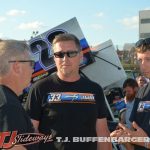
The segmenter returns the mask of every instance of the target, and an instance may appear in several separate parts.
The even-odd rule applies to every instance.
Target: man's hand
[[[125,127],[124,125],[120,124],[120,127],[126,132],[131,136],[129,137],[134,137],[138,138],[139,137],[143,137],[143,138],[140,142],[136,141],[134,142],[135,141],[131,141],[132,143],[137,145],[145,147],[144,146],[144,137],[147,137],[148,139],[148,136],[146,132],[135,123],[137,122],[133,122],[132,125],[134,130],[131,130]]]
[[[130,141],[133,145],[134,144],[141,146],[144,146],[144,137],[147,137],[148,139],[148,136],[145,131],[136,124],[136,122],[133,122],[132,125],[134,130],[132,130],[128,128],[124,125],[120,123],[119,124],[120,129],[118,130],[113,131],[110,135],[112,137],[118,137],[116,138],[123,137],[128,137],[133,138],[133,137],[137,138],[136,142],[135,139],[133,142],[132,140]],[[139,137],[143,137],[143,139],[139,139],[142,141],[138,141],[138,136]]]
[[[119,126],[117,130],[113,131],[110,135],[112,137],[117,137],[118,140],[119,137],[124,138],[130,137],[131,136],[120,127],[121,126],[123,125],[124,128],[124,125],[123,124],[119,124]],[[123,144],[126,148],[128,150],[134,150],[134,146],[130,143],[126,141],[125,143],[125,140],[117,142],[120,144]]]

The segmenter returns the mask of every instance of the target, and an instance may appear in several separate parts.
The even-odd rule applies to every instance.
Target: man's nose
[[[63,58],[63,62],[64,61],[68,60],[68,57],[66,53]]]

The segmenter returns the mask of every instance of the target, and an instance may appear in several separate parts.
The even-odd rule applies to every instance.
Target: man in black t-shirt
[[[9,144],[7,148],[11,148],[12,144],[10,141],[11,132],[12,133],[17,130],[17,134],[28,133],[33,133],[34,129],[30,119],[20,103],[19,100],[18,96],[22,93],[23,89],[29,85],[31,78],[31,74],[32,76],[34,62],[31,59],[29,53],[29,49],[25,42],[21,41],[11,40],[0,40],[0,129],[1,137],[0,148],[6,148],[6,143],[10,142],[10,146]],[[24,146],[20,146],[15,146],[10,149],[13,150],[23,150],[27,149],[30,150],[37,150],[38,147],[36,145]],[[8,133],[5,138],[3,143],[3,136],[2,138],[3,133]],[[5,147],[4,145],[5,142]]]
[[[109,132],[107,127],[106,116],[106,106],[102,88],[97,84],[84,77],[80,76],[79,71],[80,60],[82,60],[82,53],[79,40],[75,36],[71,34],[61,34],[56,36],[53,42],[54,58],[56,65],[57,69],[57,73],[55,73],[50,76],[35,83],[31,88],[28,95],[26,108],[31,118],[36,131],[42,133],[52,135],[53,141],[45,143],[40,143],[39,148],[42,150],[82,150],[89,150],[104,149],[111,150],[111,143],[98,143],[93,141],[92,137],[100,136],[105,137],[109,136]]]
[[[119,133],[118,131],[113,132],[112,136],[126,136],[130,135],[130,137],[145,137],[150,138],[150,83],[149,83],[146,85],[138,91],[131,115],[130,117],[130,121],[132,121],[134,130],[131,130],[125,127],[124,125],[120,124],[120,126],[125,132],[120,131],[122,132]],[[150,78],[150,38],[145,38],[147,39],[140,39],[136,44],[137,59],[139,63],[140,69],[144,76],[148,78]],[[134,147],[135,150],[143,150],[150,149],[150,141],[145,141],[140,142],[132,141],[131,143]],[[140,138],[139,139],[140,141]]]

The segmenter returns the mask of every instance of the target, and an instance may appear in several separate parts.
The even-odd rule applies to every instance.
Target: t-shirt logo
[[[68,92],[51,92],[53,93],[48,93],[47,100],[48,103],[91,103],[95,104],[95,99],[93,94],[91,93],[84,93]]]
[[[150,112],[150,101],[141,101],[138,106],[137,112]]]

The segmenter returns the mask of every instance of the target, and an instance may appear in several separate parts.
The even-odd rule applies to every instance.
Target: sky
[[[0,0],[0,38],[8,39],[29,40],[31,36],[33,31],[39,31],[39,35],[46,31],[74,17],[76,17],[82,30],[85,37],[90,45],[93,46],[104,42],[111,39],[115,46],[117,45],[121,49],[125,43],[133,43],[137,41],[139,37],[139,11],[144,10],[150,10],[150,0],[85,0],[25,0]]]

